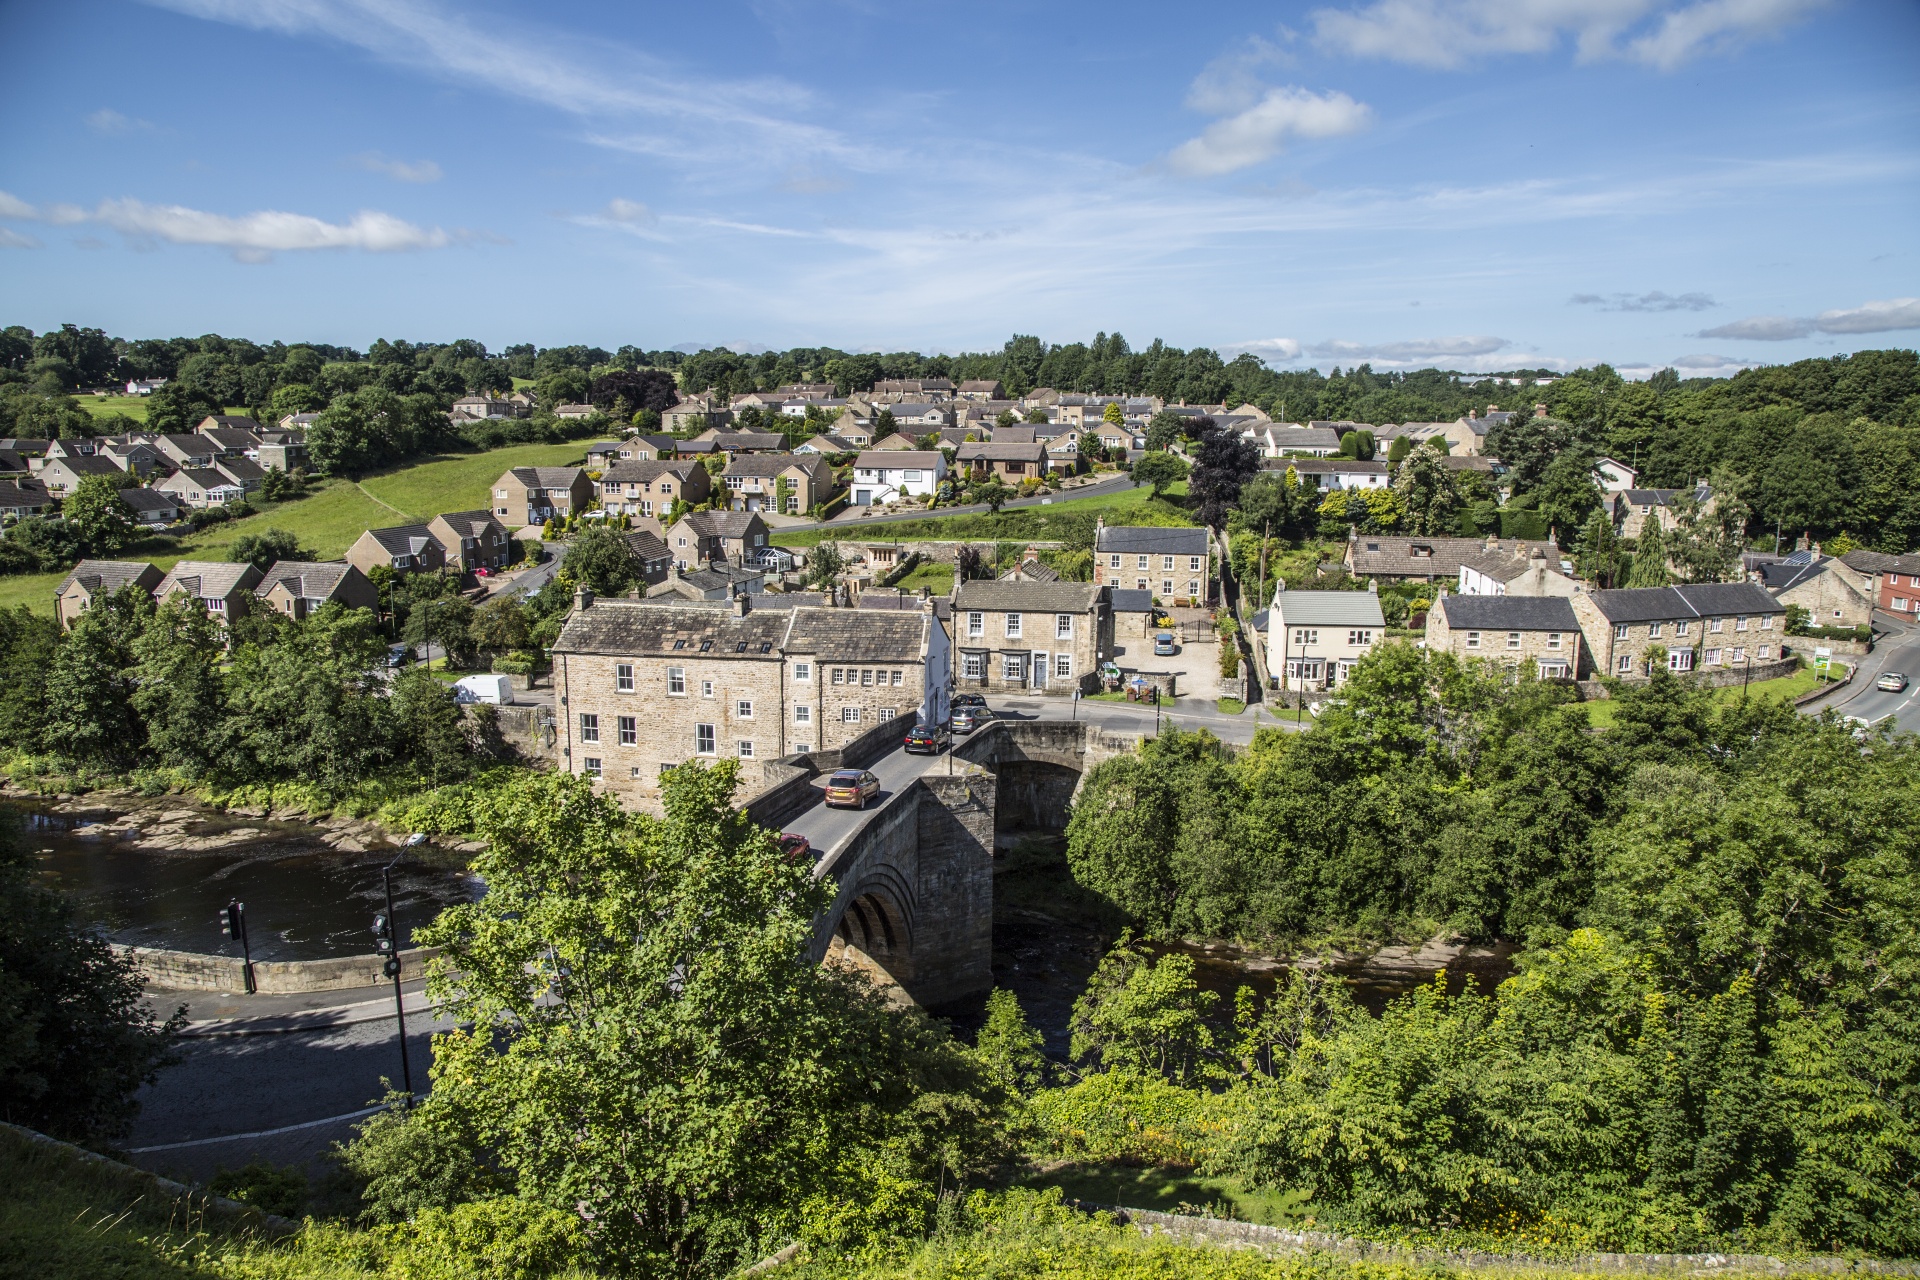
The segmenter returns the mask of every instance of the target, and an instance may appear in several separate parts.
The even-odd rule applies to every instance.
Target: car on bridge
[[[981,705],[966,705],[954,707],[951,724],[953,732],[957,734],[969,734],[979,727],[992,722],[995,717],[993,711],[984,705],[984,699]]]
[[[1904,691],[1908,684],[1907,676],[1897,671],[1888,671],[1880,675],[1876,681],[1875,688],[1881,691],[1898,693]]]
[[[951,747],[951,732],[945,725],[918,724],[904,739],[903,750],[908,753],[938,754],[943,748]]]
[[[878,797],[880,787],[878,778],[866,770],[839,770],[830,776],[825,791],[824,803],[829,806],[864,808],[869,800]]]
[[[788,862],[797,862],[807,858],[811,851],[811,844],[806,836],[794,833],[782,833],[778,838],[778,847]]]

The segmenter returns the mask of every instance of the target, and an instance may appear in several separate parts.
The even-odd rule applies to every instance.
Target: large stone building
[[[1760,582],[1783,606],[1806,608],[1810,627],[1869,627],[1875,603],[1873,575],[1856,569],[1841,559],[1804,549],[1793,553],[1780,562],[1762,565],[1758,571]]]
[[[820,456],[810,455],[738,453],[731,458],[721,477],[729,508],[735,511],[764,511],[798,516],[831,499],[838,487],[832,467]]]
[[[415,524],[366,530],[347,551],[344,559],[365,574],[371,574],[375,568],[384,565],[400,573],[442,571],[446,566],[446,550],[429,525]]]
[[[1851,551],[1842,558],[1846,565],[1867,578],[1870,584],[1870,594],[1877,608],[1887,610],[1903,620],[1920,616],[1920,555],[1892,555],[1869,551]]]
[[[552,518],[566,518],[583,510],[594,497],[594,486],[582,467],[523,467],[509,469],[492,486],[492,513],[505,525],[512,527],[541,524]]]
[[[945,720],[948,707],[948,637],[931,607],[911,612],[880,612],[814,607],[762,610],[748,595],[711,603],[675,599],[597,600],[583,590],[554,647],[556,684],[565,721],[560,727],[563,765],[571,772],[595,777],[629,804],[650,805],[657,799],[659,773],[691,759],[740,761],[744,793],[760,789],[763,763],[793,754],[842,746],[883,724],[897,722],[902,736],[918,719]]]
[[[492,571],[503,569],[509,562],[511,551],[511,534],[487,509],[439,514],[427,523],[428,530],[441,542],[447,563],[465,572],[483,568]]]
[[[1109,526],[1097,525],[1093,553],[1094,583],[1121,589],[1152,592],[1164,605],[1204,606],[1212,596],[1209,537],[1205,528]]]
[[[1070,694],[1075,688],[1090,692],[1098,688],[1098,669],[1114,650],[1113,620],[1108,588],[1100,584],[1071,582],[1046,583],[1005,579],[962,582],[953,596],[955,688],[969,692]]]
[[[184,598],[198,604],[224,625],[246,615],[253,602],[252,590],[262,578],[262,571],[250,564],[184,561],[175,564],[154,591],[155,599],[163,603],[175,598]]]
[[[1581,630],[1570,598],[1559,596],[1486,595],[1452,595],[1443,596],[1429,617],[1425,640],[1429,649],[1467,659],[1481,658],[1515,670],[1530,660],[1541,678],[1575,677],[1581,674]]]
[[[1572,602],[1595,673],[1626,677],[1646,676],[1649,671],[1649,652],[1657,647],[1665,652],[1665,667],[1677,673],[1702,668],[1736,668],[1780,658],[1785,643],[1784,606],[1758,584],[1743,582],[1595,591],[1574,596]]]

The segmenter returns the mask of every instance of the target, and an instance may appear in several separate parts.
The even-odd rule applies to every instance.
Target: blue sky
[[[0,87],[0,323],[89,323],[129,337],[208,332],[365,345],[378,336],[663,347],[686,343],[936,350],[989,349],[1017,330],[1064,342],[1107,332],[1258,353],[1278,367],[1569,367],[1605,359],[1631,372],[1677,363],[1689,374],[1877,346],[1913,346],[1920,332],[1920,6],[1905,0],[1333,0],[1333,4],[943,4],[878,0],[450,5],[431,0],[74,0],[0,6],[9,73]]]

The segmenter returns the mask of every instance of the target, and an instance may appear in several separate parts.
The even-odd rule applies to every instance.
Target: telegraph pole
[[[403,1083],[408,1107],[413,1104],[414,1096],[406,1038],[402,992],[402,964],[399,958],[397,943],[397,931],[391,874],[404,852],[383,868],[383,880],[387,910],[384,915],[377,916],[373,927],[377,953],[384,956],[383,974],[392,979]]]

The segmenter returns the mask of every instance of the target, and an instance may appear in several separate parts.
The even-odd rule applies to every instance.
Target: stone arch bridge
[[[1112,735],[1084,722],[998,721],[954,748],[950,773],[937,764],[913,784],[888,797],[853,835],[823,856],[815,871],[839,886],[834,903],[817,924],[812,952],[817,962],[832,953],[885,974],[922,1007],[952,1006],[992,987],[993,859],[997,833],[1018,829],[1062,830],[1084,774],[1101,760],[1133,750],[1139,739]]]

